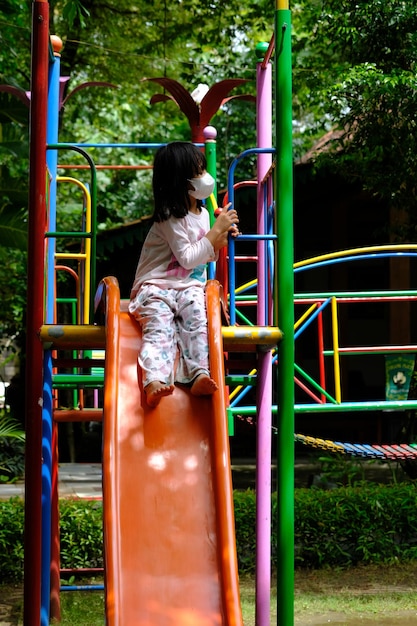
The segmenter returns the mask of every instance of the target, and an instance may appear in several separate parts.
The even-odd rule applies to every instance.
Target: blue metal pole
[[[56,144],[58,140],[59,110],[59,89],[60,67],[60,50],[62,46],[62,42],[55,36],[53,42],[54,55],[53,59],[49,66],[47,131],[47,144]],[[46,323],[50,324],[54,323],[55,286],[55,255],[56,241],[53,237],[47,239],[46,270],[46,311],[45,315]],[[49,203],[47,231],[56,232],[56,193],[57,185],[56,180],[57,172],[58,152],[55,150],[47,150],[46,157],[47,166],[49,177]]]
[[[43,458],[42,471],[42,529],[41,536],[42,540],[41,569],[41,626],[49,626],[50,600],[50,575],[51,553],[51,503],[52,481],[52,413],[53,409],[52,402],[52,352],[49,350],[44,352],[44,359],[43,364],[44,370],[43,393],[42,426],[42,454]]]
[[[51,554],[51,514],[52,492],[52,431],[53,427],[52,384],[52,359],[50,351],[44,353],[44,372],[43,395],[42,424],[42,535],[41,562],[41,626],[49,626],[50,608],[50,576]],[[46,137],[48,143],[57,143],[58,139],[60,62],[60,51],[63,43],[55,36],[52,43],[54,55],[50,60],[48,78],[48,99]],[[48,238],[46,256],[46,283],[45,288],[46,296],[45,317],[46,323],[54,323],[55,293],[55,238]],[[48,223],[48,230],[56,231],[56,197],[57,151],[48,150],[46,154],[46,160],[49,184]]]

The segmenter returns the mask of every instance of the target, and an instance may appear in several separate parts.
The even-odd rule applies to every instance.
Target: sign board
[[[385,359],[386,379],[386,401],[407,400],[412,375],[414,368],[415,358],[415,354],[408,354],[386,355]]]

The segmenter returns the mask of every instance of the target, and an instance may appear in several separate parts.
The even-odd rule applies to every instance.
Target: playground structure
[[[220,391],[211,399],[196,399],[179,389],[149,415],[141,400],[136,361],[138,329],[124,311],[114,279],[103,279],[95,296],[95,222],[96,166],[88,152],[89,144],[62,145],[58,142],[59,48],[54,40],[54,54],[50,54],[48,2],[33,2],[31,118],[27,365],[27,455],[26,459],[24,624],[47,625],[52,617],[59,618],[59,553],[56,437],[58,421],[103,419],[103,511],[105,544],[106,618],[108,624],[144,624],[169,623],[241,624],[228,445],[223,355],[230,350],[258,350],[265,374],[257,378],[266,385],[260,397],[259,415],[269,422],[264,430],[267,447],[271,439],[272,365],[269,352],[282,336],[272,319],[272,292],[267,272],[260,272],[264,306],[257,325],[226,333],[220,322],[220,292],[211,267],[207,295],[212,376],[218,381]],[[258,168],[261,230],[256,235],[261,266],[267,268],[266,240],[276,240],[275,234],[267,232],[266,202],[273,203],[272,173],[286,180],[281,189],[291,190],[291,116],[281,102],[280,117],[287,122],[287,132],[280,132],[281,166],[272,171],[272,94],[271,44],[258,63],[259,106],[265,114],[259,115],[257,158]],[[268,513],[262,524],[266,531],[258,553],[259,576],[257,609],[259,625],[269,623],[270,561],[270,455],[264,447],[257,480],[265,484],[259,490],[259,505]],[[57,184],[72,184],[82,191],[84,200],[82,233],[60,233],[56,225]],[[61,324],[57,319],[56,271],[73,276],[77,296],[71,303],[74,324]],[[291,95],[289,63],[289,11],[283,7],[277,11],[277,26],[281,42],[281,94]],[[89,184],[58,175],[58,154],[63,150],[73,150],[86,159],[90,173]],[[282,562],[290,565],[286,580],[288,601],[281,605],[292,615],[291,585],[292,553],[287,531],[292,526],[291,507],[287,506]],[[84,371],[104,366],[104,408],[84,405],[84,388],[99,386],[99,376]],[[292,435],[282,458],[291,475],[291,451],[293,440],[291,417],[293,402],[289,397],[287,427],[280,432]],[[59,406],[59,389],[72,389],[78,405],[62,411]],[[64,238],[77,238],[81,243],[79,253],[61,252],[58,243]],[[291,479],[284,480],[280,497],[291,498]],[[92,358],[90,350],[105,349],[105,360]],[[148,476],[142,491],[136,479],[142,474]],[[191,502],[180,496],[192,488]],[[181,474],[174,466],[172,459],[180,460]],[[208,153],[214,137],[208,137]],[[287,228],[290,250],[293,241]],[[214,167],[208,154],[208,169]],[[99,322],[94,317],[104,310]]]
[[[257,547],[256,626],[269,626],[270,586],[271,456],[273,428],[277,430],[278,542],[278,624],[293,624],[294,559],[293,479],[294,459],[294,412],[395,408],[416,408],[414,401],[344,403],[340,383],[340,358],[345,349],[338,345],[337,299],[376,297],[362,294],[294,294],[292,213],[291,90],[290,14],[287,2],[278,2],[274,35],[269,46],[259,50],[257,69],[257,147],[239,154],[230,167],[227,198],[233,205],[239,184],[234,177],[242,158],[257,158],[257,203],[257,233],[245,234],[229,244],[228,258],[209,268],[207,298],[212,375],[223,390],[226,383],[231,390],[229,397],[219,391],[212,399],[197,399],[180,389],[151,411],[143,405],[136,364],[139,330],[126,313],[126,304],[119,299],[116,281],[109,276],[96,285],[95,262],[96,228],[96,165],[89,154],[90,144],[60,145],[57,134],[59,75],[59,48],[50,59],[48,3],[34,0],[31,122],[27,364],[27,440],[24,626],[44,626],[59,615],[59,563],[56,428],[58,421],[103,420],[103,512],[105,539],[106,618],[108,624],[182,624],[241,624],[227,430],[233,428],[233,415],[257,415]],[[58,233],[56,226],[57,184],[73,184],[83,195],[83,227],[81,233]],[[295,338],[314,322],[318,324],[319,382],[295,364]],[[56,271],[72,275],[77,293],[72,302],[73,324],[63,323],[57,318]],[[89,184],[58,174],[58,154],[73,150],[88,163]],[[258,270],[255,280],[237,285],[235,266],[250,259],[238,251],[243,242],[256,248],[251,258]],[[99,387],[103,377],[94,368],[104,368],[104,405],[86,407],[83,389]],[[233,355],[242,353],[256,357],[256,366],[247,374],[233,372]],[[205,130],[208,170],[215,174],[215,136],[211,128]],[[301,442],[351,453],[348,445],[295,435]],[[64,388],[74,390],[74,408],[60,410],[57,393]],[[332,347],[324,346],[323,321],[326,310],[332,310]],[[59,240],[77,237],[81,251],[72,253],[56,251]],[[297,384],[314,402],[295,404],[294,368]],[[221,281],[230,325],[221,323]],[[244,407],[242,400],[256,383],[256,402]],[[380,298],[417,298],[417,293],[375,295]],[[272,54],[275,47],[275,104],[272,99]],[[329,387],[326,357],[333,358],[333,381]],[[304,309],[295,325],[293,301]],[[417,347],[395,346],[392,352],[409,352]],[[105,350],[105,359],[91,356],[91,350]],[[252,315],[242,313],[242,306],[256,308]],[[403,454],[414,454],[413,446],[400,448]],[[276,138],[271,123],[275,106]],[[381,446],[380,454],[394,454]],[[363,445],[360,454],[372,454]],[[48,224],[43,218],[48,207]]]

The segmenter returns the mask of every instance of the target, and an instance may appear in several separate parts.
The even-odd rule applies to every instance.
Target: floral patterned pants
[[[189,383],[202,373],[208,374],[208,353],[207,322],[204,286],[192,286],[183,290],[173,289],[165,289],[146,283],[140,290],[134,300],[129,303],[129,312],[139,323],[142,329],[142,343],[138,358],[143,374],[143,383],[144,387],[154,381],[159,381],[168,385],[174,382]],[[179,353],[179,363],[174,377],[174,367],[177,349]]]

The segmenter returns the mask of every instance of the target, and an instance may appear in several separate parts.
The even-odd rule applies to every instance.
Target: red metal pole
[[[30,134],[29,198],[27,297],[26,382],[26,447],[25,470],[25,548],[24,571],[24,626],[39,626],[41,606],[41,544],[42,446],[42,421],[43,351],[38,332],[43,322],[44,310],[44,244],[46,201],[46,139],[49,49],[49,3],[45,0],[34,0],[32,10],[32,56],[31,79]]]

